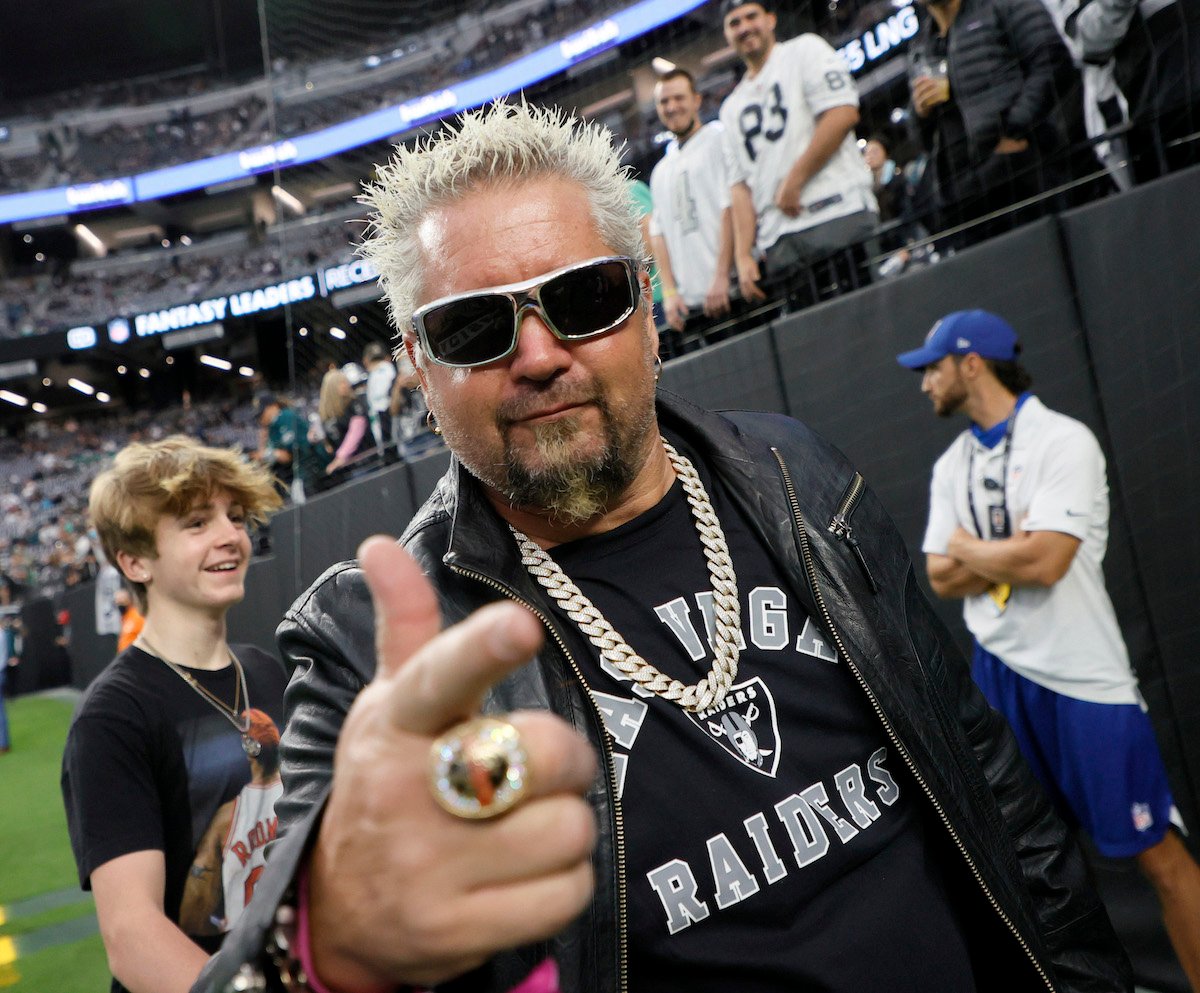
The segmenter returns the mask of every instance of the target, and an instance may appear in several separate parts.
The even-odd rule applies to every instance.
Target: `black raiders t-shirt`
[[[165,864],[164,912],[207,951],[214,951],[250,895],[265,862],[265,846],[276,834],[275,800],[282,790],[278,769],[278,729],[282,723],[286,674],[277,659],[250,645],[234,645],[234,650],[245,671],[250,708],[258,712],[252,736],[266,743],[252,764],[236,728],[160,660],[133,646],[122,652],[91,684],[72,723],[63,755],[62,786],[70,836],[82,886],[90,888],[91,871],[119,856],[143,850],[162,850]],[[216,671],[186,670],[208,691],[232,707],[238,682],[233,665]],[[124,989],[114,978],[112,990]]]
[[[918,789],[852,675],[803,608],[752,529],[694,457],[724,530],[737,577],[744,644],[733,686],[717,708],[694,714],[644,691],[593,655],[579,661],[610,735],[625,827],[631,989],[661,993],[776,993],[801,989],[861,993],[971,993],[975,988],[963,930],[953,911],[931,842],[944,845],[944,838],[927,839]],[[637,652],[667,675],[692,685],[711,669],[712,586],[683,487],[677,481],[658,506],[613,531],[556,547],[549,553]]]

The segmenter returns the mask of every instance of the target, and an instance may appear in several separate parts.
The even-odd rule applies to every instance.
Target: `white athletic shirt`
[[[834,106],[859,106],[858,93],[846,63],[826,41],[814,34],[806,34],[775,44],[760,72],[753,79],[746,75],[721,105],[720,120],[724,126],[730,184],[745,181],[751,192],[757,219],[757,247],[764,251],[785,234],[801,230],[866,209],[877,211],[870,172],[857,146],[853,130],[800,194],[804,209],[797,218],[788,218],[773,205],[778,188],[792,166],[810,144],[817,117]]]
[[[702,305],[715,276],[723,212],[729,205],[729,185],[724,157],[723,128],[718,121],[703,126],[681,146],[673,139],[651,173],[650,185],[654,207],[650,223],[651,235],[664,237],[670,258],[670,266],[683,301],[692,308]]]
[[[964,619],[978,642],[1019,674],[1064,696],[1097,703],[1116,704],[1138,703],[1139,699],[1127,652],[1103,579],[1102,564],[1108,540],[1109,501],[1105,459],[1096,438],[1084,424],[1047,408],[1035,397],[1028,397],[1018,411],[1011,436],[1005,498],[1013,532],[1053,531],[1072,535],[1082,542],[1065,576],[1051,587],[1016,587],[1003,610],[989,593],[964,598]],[[998,489],[984,486],[985,478],[998,482],[1004,469],[1005,441],[988,450],[967,430],[960,435],[935,464],[932,477],[929,521],[922,548],[924,552],[945,555],[949,538],[959,525],[973,535],[989,536],[988,509],[1002,500]],[[968,466],[972,464],[972,487],[977,522],[973,522],[967,492]]]
[[[226,926],[231,929],[249,902],[259,878],[264,870],[266,862],[265,846],[277,836],[278,816],[273,809],[284,791],[280,777],[276,774],[272,780],[264,784],[248,783],[236,799],[229,829],[223,847],[222,867]]]

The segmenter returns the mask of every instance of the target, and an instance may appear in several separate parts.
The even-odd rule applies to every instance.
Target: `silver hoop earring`
[[[658,383],[661,375],[663,363],[661,357],[655,354],[654,361],[655,363],[654,380],[656,384]]]
[[[432,411],[428,409],[425,421],[427,429],[437,436],[441,436],[442,432],[436,421]]]

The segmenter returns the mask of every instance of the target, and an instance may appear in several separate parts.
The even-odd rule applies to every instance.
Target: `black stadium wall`
[[[1200,614],[1200,463],[1192,453],[1200,449],[1200,241],[1194,231],[1200,212],[1200,168],[1033,225],[947,258],[937,265],[776,320],[767,326],[666,364],[662,386],[711,408],[751,408],[781,411],[805,420],[845,452],[887,505],[919,566],[931,464],[964,424],[935,419],[914,375],[895,364],[896,353],[916,346],[936,317],[953,310],[980,306],[1001,313],[1019,330],[1037,394],[1050,406],[1081,419],[1095,431],[1108,457],[1113,510],[1106,576],[1186,821],[1200,823]],[[231,614],[231,638],[273,647],[273,630],[290,602],[330,564],[353,555],[358,542],[375,532],[398,534],[441,474],[448,457],[443,453],[353,483],[277,515],[271,528],[272,554],[252,564],[246,601]],[[90,588],[64,597],[72,616],[73,682],[82,687],[111,657],[114,639],[95,637]],[[963,647],[968,646],[957,604],[941,603],[937,608]]]

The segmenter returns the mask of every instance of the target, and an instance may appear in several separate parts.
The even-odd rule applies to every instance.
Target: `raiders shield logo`
[[[726,751],[749,768],[765,776],[775,778],[779,761],[780,745],[775,704],[772,695],[760,676],[747,681],[732,685],[718,706],[704,711],[688,714],[689,718]]]

